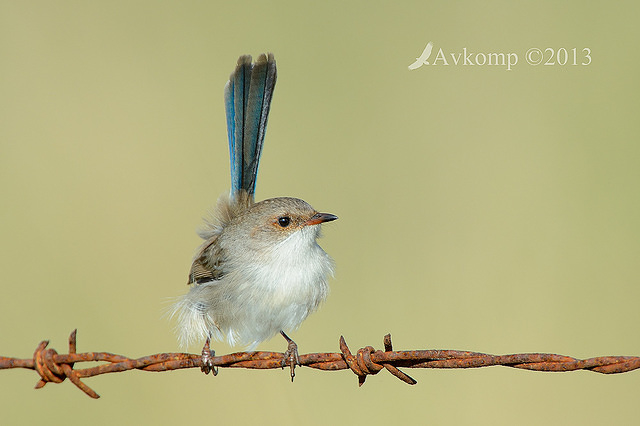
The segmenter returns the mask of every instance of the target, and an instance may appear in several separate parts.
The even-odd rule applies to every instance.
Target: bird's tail
[[[225,87],[224,93],[230,154],[231,174],[231,198],[235,199],[242,190],[246,191],[252,200],[255,189],[257,172],[263,143],[272,96],[276,81],[276,65],[273,53],[268,55],[262,54],[253,64],[251,56],[247,55],[240,57],[236,68]]]

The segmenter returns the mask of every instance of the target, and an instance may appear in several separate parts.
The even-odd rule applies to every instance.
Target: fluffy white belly
[[[220,280],[193,286],[190,292],[178,304],[175,309],[178,319],[178,329],[181,343],[185,346],[195,341],[202,341],[210,336],[217,340],[225,340],[232,345],[241,345],[253,350],[261,342],[269,339],[281,330],[288,331],[296,329],[309,314],[316,310],[328,295],[327,277],[332,274],[332,259],[316,244],[308,245],[301,251],[296,241],[287,240],[288,244],[284,244],[274,250],[270,259],[248,257]]]

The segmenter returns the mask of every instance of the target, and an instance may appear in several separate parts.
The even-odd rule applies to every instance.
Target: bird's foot
[[[297,344],[291,339],[281,330],[281,335],[284,337],[288,344],[288,348],[283,355],[282,366],[283,370],[285,366],[289,365],[290,369],[291,379],[292,383],[294,381],[295,373],[295,366],[300,365]]]
[[[215,377],[218,372],[217,367],[213,365],[212,358],[215,357],[215,351],[210,349],[210,339],[208,338],[202,350],[201,365],[201,371],[205,374],[209,374],[211,371]]]

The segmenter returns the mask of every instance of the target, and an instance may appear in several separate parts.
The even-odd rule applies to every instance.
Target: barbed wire
[[[413,385],[418,382],[403,372],[398,368],[475,368],[493,366],[504,366],[535,371],[558,372],[585,370],[606,374],[624,373],[640,368],[640,356],[609,356],[581,359],[556,354],[530,353],[503,355],[493,355],[475,352],[450,350],[427,350],[393,351],[390,333],[383,339],[384,351],[376,350],[370,345],[358,350],[354,356],[341,335],[339,343],[340,353],[315,353],[299,355],[299,365],[325,371],[332,371],[350,369],[358,378],[359,387],[363,385],[367,376],[376,374],[384,369],[407,384]],[[137,370],[157,372],[201,367],[202,355],[183,353],[162,353],[133,359],[120,355],[104,352],[76,353],[77,330],[73,330],[69,338],[68,354],[59,354],[53,349],[47,348],[49,341],[41,341],[31,359],[22,359],[0,356],[0,369],[23,368],[35,370],[41,378],[34,388],[39,389],[50,383],[61,383],[67,378],[87,395],[93,398],[99,398],[98,394],[80,379],[110,373]],[[228,368],[267,369],[282,368],[285,354],[278,352],[239,352],[226,355],[210,357],[213,367]],[[107,363],[84,369],[74,369],[74,363],[91,361]]]

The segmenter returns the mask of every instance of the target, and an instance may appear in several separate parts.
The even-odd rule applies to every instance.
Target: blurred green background
[[[171,323],[162,315],[172,299],[185,292],[190,259],[199,242],[194,230],[230,183],[222,89],[239,55],[274,51],[279,71],[256,197],[300,196],[318,209],[337,214],[341,219],[325,227],[322,245],[336,260],[337,270],[328,302],[293,335],[302,353],[336,351],[342,333],[353,350],[370,344],[381,349],[383,334],[392,333],[395,349],[464,349],[491,353],[550,352],[574,356],[639,355],[640,162],[637,42],[640,38],[637,2],[471,1],[370,2],[0,1],[0,354],[28,358],[42,338],[64,353],[69,332],[78,327],[79,351],[109,351],[134,357],[178,350]],[[412,388],[383,372],[358,389],[354,374],[300,369],[293,385],[284,371],[223,370],[216,379],[192,370],[158,374],[133,372],[87,379],[103,398],[93,401],[66,382],[35,391],[36,374],[25,370],[0,371],[0,407],[4,424],[227,424],[382,424],[406,422],[438,424],[638,424],[640,372],[609,376],[586,372],[554,374],[495,368],[451,371],[407,370],[420,383]],[[410,72],[407,67],[430,40],[447,54],[461,51],[518,53],[520,60],[513,70],[486,66],[426,66]],[[529,66],[523,56],[531,48],[591,48],[590,66]],[[284,351],[284,342],[278,337],[262,345],[262,349]],[[235,350],[217,343],[218,354]]]

